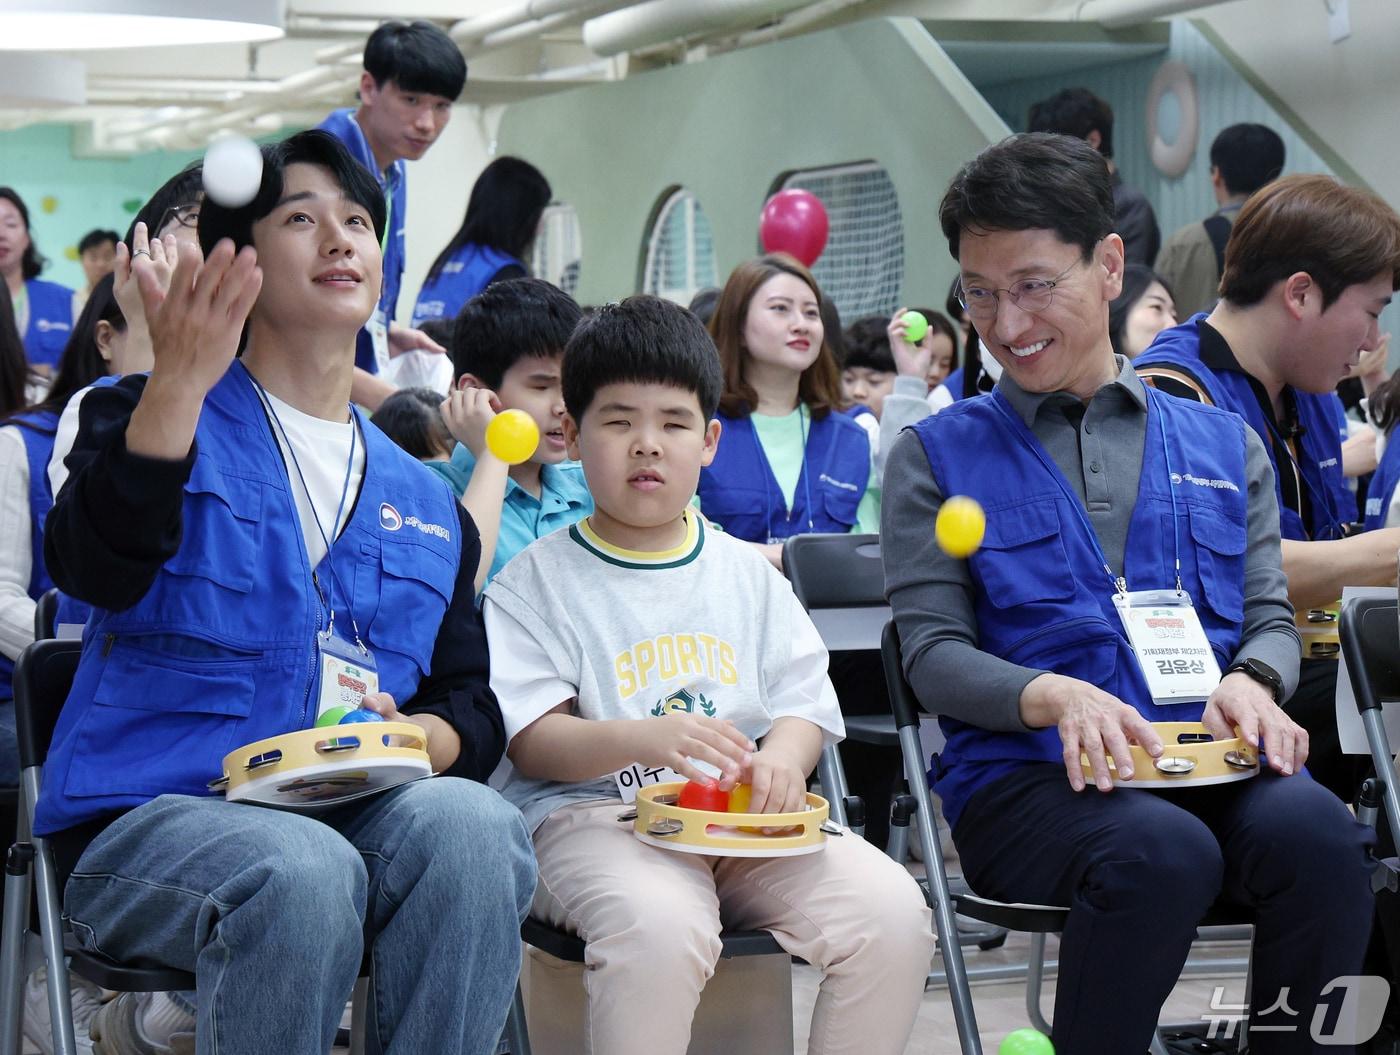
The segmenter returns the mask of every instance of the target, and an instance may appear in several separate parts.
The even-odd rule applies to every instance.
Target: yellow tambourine
[[[1300,638],[1302,659],[1335,659],[1339,657],[1341,649],[1339,634],[1339,620],[1340,600],[1330,607],[1302,610],[1295,612],[1295,622]]]
[[[829,804],[822,796],[806,793],[807,809],[794,812],[769,814],[706,811],[679,807],[676,803],[683,781],[650,785],[639,790],[635,802],[634,835],[644,843],[677,851],[711,856],[760,857],[794,856],[818,852],[824,848],[828,829]],[[764,834],[760,827],[785,829],[780,834]]]
[[[1258,752],[1238,736],[1224,740],[1215,740],[1202,723],[1180,722],[1160,722],[1152,726],[1164,745],[1163,755],[1155,759],[1138,745],[1131,745],[1134,778],[1130,780],[1119,779],[1112,757],[1108,761],[1110,775],[1115,786],[1149,788],[1161,790],[1170,787],[1196,787],[1238,781],[1254,777],[1259,771]],[[1086,756],[1081,753],[1081,764],[1086,777],[1092,784],[1093,776]]]
[[[227,800],[296,811],[336,805],[431,775],[431,764],[426,751],[426,733],[418,725],[402,722],[382,722],[308,729],[262,739],[228,753],[222,762],[224,776],[208,784],[211,790],[224,792]]]

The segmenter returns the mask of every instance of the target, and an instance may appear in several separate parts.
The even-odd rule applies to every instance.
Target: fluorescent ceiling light
[[[86,101],[86,71],[83,63],[75,59],[57,56],[36,54],[7,54],[0,63],[0,108],[21,108],[83,105]]]
[[[285,0],[104,0],[0,0],[0,51],[38,50],[55,51],[266,41],[284,36]]]

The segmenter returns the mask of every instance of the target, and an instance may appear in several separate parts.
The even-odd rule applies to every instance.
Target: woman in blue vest
[[[57,362],[71,332],[73,292],[70,288],[37,278],[46,263],[31,239],[28,209],[18,193],[9,187],[0,187],[0,275],[4,278],[12,304],[17,328],[22,335],[29,364],[42,373],[51,373]]]
[[[1400,422],[1400,373],[1375,388],[1368,398],[1366,406],[1367,417],[1378,434],[1378,462],[1367,489],[1364,513],[1364,528],[1369,531],[1380,528],[1400,526],[1400,506],[1395,502],[1397,487],[1400,483],[1400,440],[1396,440],[1395,429]]]
[[[821,292],[810,272],[789,255],[773,254],[741,264],[728,278],[709,326],[720,355],[726,383],[718,414],[723,434],[716,460],[701,472],[698,495],[702,512],[731,535],[757,544],[776,567],[782,568],[782,540],[799,533],[877,531],[878,505],[870,484],[873,474],[870,444],[866,431],[844,407],[838,366],[827,341],[820,311]]]
[[[529,162],[506,155],[487,164],[472,188],[463,224],[432,264],[415,304],[411,326],[438,319],[452,320],[467,301],[493,282],[528,276],[525,261],[553,191],[543,174]]]
[[[64,907],[82,941],[119,959],[148,958],[195,974],[197,1014],[158,1043],[178,1049],[176,1031],[211,1052],[220,1036],[237,1038],[238,1050],[327,1051],[367,952],[377,1038],[382,1047],[481,1055],[494,1051],[520,966],[518,928],[536,880],[528,836],[518,813],[482,784],[502,755],[502,717],[489,688],[484,632],[474,605],[477,531],[441,480],[395,446],[349,404],[357,334],[378,304],[385,205],[373,178],[332,135],[315,129],[263,148],[263,181],[252,203],[234,211],[205,202],[199,218],[200,249],[182,245],[167,296],[140,251],[135,266],[153,342],[153,369],[89,393],[69,462],[71,475],[48,516],[44,556],[57,586],[94,605],[71,692],[56,725],[35,820],[67,878]],[[233,747],[312,725],[348,681],[373,681],[360,706],[421,727],[437,777],[377,793],[314,816],[230,804],[207,788]],[[120,997],[98,1012],[92,1035],[122,1037],[135,1028],[133,1002]],[[433,1000],[421,1000],[421,979],[434,979]]]

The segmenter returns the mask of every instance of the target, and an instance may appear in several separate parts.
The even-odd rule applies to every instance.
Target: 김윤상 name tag
[[[1115,596],[1114,601],[1155,703],[1166,704],[1206,701],[1221,681],[1221,673],[1210,644],[1188,595],[1174,590],[1133,591]]]

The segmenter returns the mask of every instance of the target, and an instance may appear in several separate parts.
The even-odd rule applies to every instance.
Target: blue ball
[[[380,714],[371,710],[362,708],[351,711],[342,717],[338,724],[348,724],[381,722],[385,720]]]

